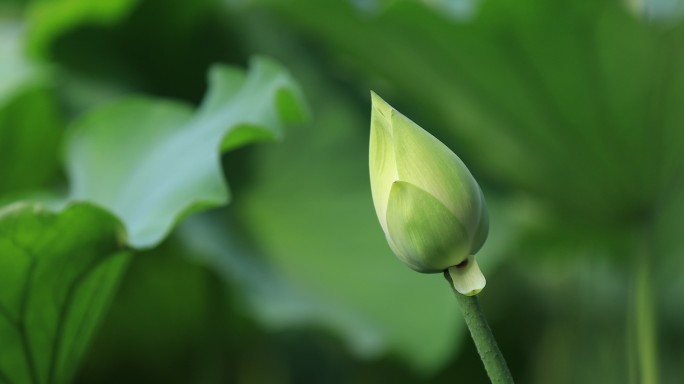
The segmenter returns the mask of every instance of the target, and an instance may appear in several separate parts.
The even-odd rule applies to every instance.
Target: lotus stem
[[[635,334],[639,367],[640,382],[644,384],[655,384],[659,383],[657,350],[657,339],[654,298],[651,276],[651,263],[648,252],[648,244],[645,239],[640,246],[634,265],[636,269],[634,279],[635,288],[634,305]]]
[[[514,382],[506,362],[498,346],[484,314],[480,306],[477,295],[469,296],[464,295],[455,290],[449,273],[445,270],[445,277],[454,291],[455,296],[483,364],[491,382],[494,384],[513,384]]]

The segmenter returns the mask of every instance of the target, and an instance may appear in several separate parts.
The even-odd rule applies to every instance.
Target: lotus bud
[[[485,280],[473,256],[482,246],[488,234],[488,215],[483,195],[476,181],[461,160],[444,144],[393,108],[376,94],[371,91],[372,103],[370,149],[370,176],[372,195],[377,215],[390,247],[397,257],[412,269],[424,273],[439,273],[447,271],[456,290],[465,295],[475,295],[485,287]]]

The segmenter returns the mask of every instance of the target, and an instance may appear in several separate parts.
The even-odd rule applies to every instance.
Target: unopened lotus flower
[[[377,215],[390,247],[399,259],[416,271],[426,273],[448,272],[457,291],[466,295],[478,294],[484,287],[485,280],[473,256],[482,246],[488,234],[488,215],[483,195],[472,175],[460,159],[444,144],[393,108],[377,95],[371,91],[372,101],[370,152],[370,175],[372,195]]]

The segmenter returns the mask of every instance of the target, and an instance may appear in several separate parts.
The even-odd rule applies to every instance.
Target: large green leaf
[[[182,103],[138,97],[124,100],[100,108],[79,119],[71,129],[67,149],[67,167],[71,182],[71,199],[91,201],[108,209],[119,217],[125,225],[129,236],[129,243],[135,247],[147,247],[155,245],[164,237],[179,218],[200,209],[227,203],[229,196],[220,165],[220,153],[255,140],[280,138],[283,123],[302,121],[306,114],[297,87],[287,73],[278,65],[266,59],[253,60],[249,75],[236,68],[217,66],[210,71],[210,88],[202,104],[194,114],[189,106]]]
[[[683,111],[677,107],[684,99],[683,41],[684,23],[665,25],[641,22],[619,2],[600,1],[520,2],[505,0],[484,1],[470,20],[457,22],[446,15],[413,1],[399,1],[373,14],[362,13],[346,1],[323,3],[310,0],[269,2],[281,17],[296,26],[345,64],[370,75],[384,95],[394,93],[444,131],[447,144],[454,143],[466,161],[492,178],[552,202],[568,216],[580,219],[593,228],[636,220],[670,186],[684,165]]]
[[[0,339],[2,343],[0,350],[0,383],[57,383],[68,382],[92,332],[112,296],[128,259],[128,254],[123,248],[125,241],[123,229],[117,220],[107,212],[88,204],[71,205],[59,213],[52,213],[36,205],[17,203],[0,210]]]
[[[211,271],[186,257],[186,249],[174,234],[154,249],[138,253],[132,258],[105,319],[94,337],[88,354],[84,358],[74,382],[81,383],[103,382],[114,383],[137,382],[180,383],[206,382],[211,383],[228,381],[207,380],[207,369],[212,369],[217,364],[221,367],[229,367],[234,363],[225,361],[244,353],[244,346],[225,339],[224,334],[243,334],[243,329],[234,323],[240,318],[232,313],[224,318],[223,313],[230,310],[227,306],[222,285]],[[218,354],[217,348],[225,353]]]
[[[306,115],[298,91],[287,74],[277,64],[259,58],[249,76],[237,69],[216,66],[210,74],[211,87],[203,104],[194,116],[190,107],[180,103],[133,97],[101,108],[81,118],[72,130],[66,151],[68,170],[71,176],[72,199],[98,203],[112,213],[90,205],[75,204],[57,216],[37,207],[11,208],[1,223],[8,227],[7,238],[0,238],[0,287],[7,296],[1,296],[0,340],[8,340],[0,352],[0,382],[65,382],[71,376],[97,322],[106,307],[128,257],[112,254],[125,244],[152,246],[160,241],[179,217],[201,207],[227,203],[229,197],[220,167],[220,152],[257,140],[280,138],[283,123],[298,121]],[[0,109],[0,143],[6,149],[0,152],[3,188],[13,190],[37,186],[47,177],[43,168],[55,169],[56,135],[54,102],[44,90],[27,87],[33,77],[26,74],[26,79],[2,90],[9,95]],[[28,254],[39,255],[52,246],[56,260],[22,263],[15,260],[17,249]],[[106,229],[113,229],[114,250],[107,249]],[[24,67],[5,60],[7,72]],[[111,213],[118,215],[131,236],[125,238],[125,231]],[[28,246],[14,240],[26,238]],[[47,296],[49,292],[57,296],[56,301]],[[15,180],[32,180],[22,184]],[[30,245],[39,248],[23,250]]]
[[[276,267],[264,260],[259,244],[251,244],[243,234],[238,223],[234,219],[226,217],[226,212],[219,211],[190,217],[179,225],[178,234],[190,251],[189,257],[210,267],[222,277],[227,285],[239,291],[251,314],[259,323],[269,330],[278,331],[309,326],[326,329],[340,336],[349,349],[362,357],[376,356],[387,349],[387,336],[370,317],[352,306],[342,304],[309,288],[307,280],[294,280],[277,272],[281,262],[290,263],[295,266],[299,266],[303,259],[285,260],[276,260]],[[336,254],[329,254],[330,259],[329,268],[339,267],[340,263],[332,258]],[[253,235],[258,236],[265,235],[260,228],[254,230]],[[331,273],[328,269],[317,271],[325,275]],[[270,246],[266,251],[269,257],[271,253]],[[311,257],[311,254],[305,254],[302,258]],[[273,214],[289,213],[278,211]]]

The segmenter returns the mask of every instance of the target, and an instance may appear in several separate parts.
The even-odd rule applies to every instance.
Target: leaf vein
[[[48,373],[48,383],[56,383],[57,366],[60,346],[64,335],[65,324],[72,306],[76,294],[80,285],[90,273],[106,260],[110,259],[112,255],[110,254],[100,258],[96,259],[82,270],[76,277],[69,286],[63,303],[60,307],[60,311],[58,319],[56,331],[53,340]]]

